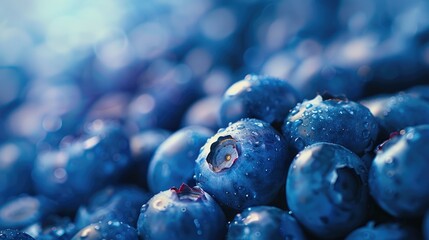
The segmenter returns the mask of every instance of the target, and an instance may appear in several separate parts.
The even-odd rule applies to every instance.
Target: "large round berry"
[[[372,240],[382,240],[386,239],[393,240],[418,239],[420,239],[420,235],[417,229],[410,226],[406,226],[396,223],[387,223],[379,225],[375,225],[371,222],[366,226],[362,227],[355,230],[346,237],[346,240],[359,240],[363,239]]]
[[[337,98],[330,98],[329,96],[325,99],[319,95],[312,99],[298,104],[290,113],[286,119],[282,128],[284,136],[288,139],[290,144],[298,151],[311,144],[319,142],[328,142],[341,145],[349,149],[358,155],[362,155],[367,152],[371,151],[378,134],[378,126],[375,119],[367,108],[355,102]]]
[[[118,240],[138,240],[138,237],[136,229],[124,223],[117,221],[104,221],[89,225],[79,231],[71,240],[99,240],[103,239]]]
[[[275,207],[267,206],[250,207],[235,216],[234,220],[230,223],[227,236],[228,240],[241,239],[291,239],[298,240],[305,239],[304,233],[302,232],[301,228],[294,218],[291,215],[284,211]]]
[[[200,187],[190,187],[183,183],[179,189],[174,188],[161,192],[150,199],[148,203],[142,206],[138,222],[138,230],[139,236],[143,239],[211,239],[215,240],[224,238],[226,231],[226,219],[221,209],[208,193],[204,192]]]
[[[429,207],[429,179],[426,174],[429,168],[429,151],[428,147],[429,137],[429,125],[422,125],[417,127],[413,127],[400,131],[400,134],[392,138],[380,147],[370,169],[369,184],[372,196],[381,207],[389,213],[397,217],[417,217],[422,216]]]
[[[156,193],[179,185],[185,183],[194,185],[194,178],[195,160],[199,153],[200,149],[204,144],[213,134],[212,130],[202,127],[193,126],[189,127],[186,127],[177,131],[164,141],[157,149],[149,164],[148,175],[147,174],[149,188],[152,192]]]
[[[283,137],[273,128],[268,123],[255,119],[245,119],[232,124],[225,129],[221,129],[218,133],[209,139],[202,149],[196,161],[197,165],[195,169],[196,180],[199,185],[213,196],[222,204],[234,209],[244,209],[251,206],[266,204],[273,200],[276,195],[284,184],[288,166],[290,161]]]
[[[286,186],[286,196],[289,207],[299,222],[312,233],[318,237],[327,238],[334,238],[343,237],[358,226],[365,222],[368,209],[368,203],[367,170],[360,158],[350,151],[340,145],[329,143],[317,143],[307,147],[296,156],[289,169]]]
[[[67,211],[74,210],[92,194],[106,185],[112,183],[117,182],[131,164],[128,138],[123,131],[117,124],[96,120],[89,127],[87,133],[82,136],[82,138],[66,147],[59,150],[40,153],[36,160],[32,175],[36,188],[37,192],[57,202],[63,211]]]
[[[224,95],[220,109],[220,125],[224,127],[228,125],[231,122],[235,122],[243,118],[256,118],[271,123],[281,123],[287,115],[289,110],[295,105],[298,100],[296,91],[285,81],[271,77],[266,76],[248,75],[244,79],[230,86]]]

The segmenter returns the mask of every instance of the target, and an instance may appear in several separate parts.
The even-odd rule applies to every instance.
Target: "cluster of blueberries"
[[[317,0],[245,1],[184,0],[170,1],[130,1],[119,4],[112,1],[64,4],[41,0],[38,7],[25,18],[13,11],[15,4],[5,4],[0,11],[0,183],[0,238],[5,240],[188,239],[429,239],[429,164],[429,3],[425,0],[337,0],[322,2]]]

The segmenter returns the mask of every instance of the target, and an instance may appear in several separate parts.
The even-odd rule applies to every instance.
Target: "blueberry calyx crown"
[[[212,144],[210,148],[210,152],[207,157],[206,160],[208,164],[210,169],[215,172],[219,172],[226,169],[230,168],[239,157],[239,152],[237,148],[236,140],[229,135],[223,137],[219,137],[217,141]]]
[[[194,187],[189,187],[187,184],[183,183],[182,184],[178,189],[174,187],[170,189],[170,190],[175,192],[180,200],[189,200],[196,201],[204,198],[204,192],[201,188],[196,186]]]

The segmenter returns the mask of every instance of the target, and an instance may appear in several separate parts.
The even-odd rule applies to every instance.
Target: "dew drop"
[[[264,126],[263,123],[259,122],[256,122],[253,124],[259,127],[263,127]]]
[[[292,115],[290,116],[295,116],[299,111],[299,110],[295,108],[295,109],[292,110],[290,114]]]
[[[296,127],[300,126],[303,122],[303,120],[302,119],[298,119],[293,122],[294,127]]]

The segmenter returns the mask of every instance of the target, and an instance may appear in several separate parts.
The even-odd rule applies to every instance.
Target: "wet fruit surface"
[[[364,223],[365,223],[369,206],[367,176],[368,176],[368,171],[361,160],[354,153],[339,145],[328,143],[317,143],[307,147],[298,154],[292,163],[289,172],[286,184],[286,194],[288,206],[297,219],[304,227],[317,236],[323,238],[334,238],[343,237],[351,230]]]
[[[398,136],[394,137],[384,144],[382,148],[378,151],[370,169],[369,184],[372,195],[380,206],[385,210],[391,214],[398,217],[410,217],[423,216],[429,204],[429,181],[426,175],[429,165],[426,145],[429,138],[429,125],[423,125],[402,130]]]
[[[256,119],[244,119],[228,126],[227,128],[219,130],[217,134],[210,138],[202,148],[199,156],[196,161],[195,175],[197,184],[203,188],[222,204],[234,209],[241,210],[251,206],[255,206],[268,203],[273,200],[280,188],[284,184],[287,168],[290,162],[290,156],[285,141],[281,135],[267,123]]]
[[[226,230],[226,220],[222,210],[210,195],[198,187],[190,187],[184,184],[178,188],[174,188],[161,192],[157,194],[142,206],[137,228],[140,237],[146,239],[218,239],[224,237]]]

